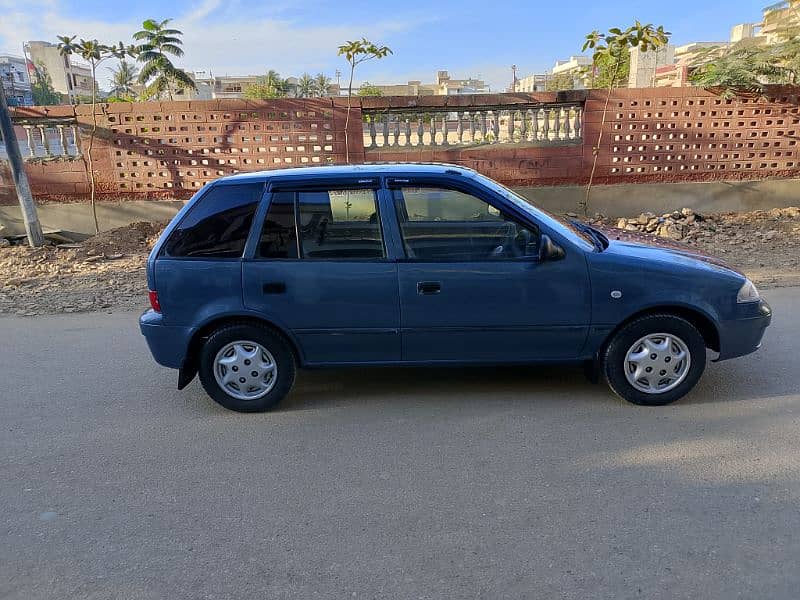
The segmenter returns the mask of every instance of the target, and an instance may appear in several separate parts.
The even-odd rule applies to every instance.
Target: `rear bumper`
[[[750,309],[755,315],[733,320],[719,322],[720,352],[717,361],[738,357],[754,352],[760,347],[762,338],[766,328],[771,322],[772,314],[771,307],[762,299],[755,308]]]
[[[192,333],[192,328],[164,325],[163,320],[163,315],[152,310],[147,310],[139,319],[140,329],[156,362],[166,367],[179,369],[183,363]]]

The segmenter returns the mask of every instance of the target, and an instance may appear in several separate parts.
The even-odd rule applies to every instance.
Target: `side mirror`
[[[540,238],[539,251],[539,262],[552,261],[563,259],[565,255],[563,248],[554,242],[552,240],[548,235],[542,234]]]

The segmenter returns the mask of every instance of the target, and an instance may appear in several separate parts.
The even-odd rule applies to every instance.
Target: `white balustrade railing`
[[[81,155],[78,128],[77,124],[63,123],[52,123],[30,124],[20,124],[26,137],[17,137],[20,151],[24,159],[73,157]],[[0,158],[7,158],[6,145],[0,142]]]
[[[441,147],[483,144],[512,143],[548,144],[579,143],[582,139],[582,106],[578,104],[520,107],[428,112],[420,108],[410,111],[384,110],[364,110],[364,145],[367,150],[375,148],[421,146]]]

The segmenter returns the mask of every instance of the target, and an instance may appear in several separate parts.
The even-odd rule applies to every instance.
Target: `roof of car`
[[[469,175],[475,174],[474,170],[458,165],[443,163],[365,163],[353,165],[326,165],[305,167],[285,168],[235,174],[221,178],[217,181],[232,182],[282,178],[287,177],[331,177],[353,175],[357,176],[378,175],[383,175],[395,173],[410,174],[443,174],[448,172]]]

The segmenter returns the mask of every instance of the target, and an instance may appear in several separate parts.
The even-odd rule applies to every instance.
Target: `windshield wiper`
[[[598,251],[602,251],[609,246],[609,241],[607,237],[599,231],[595,229],[587,224],[575,219],[571,219],[570,223],[582,232],[587,234],[591,239]]]

